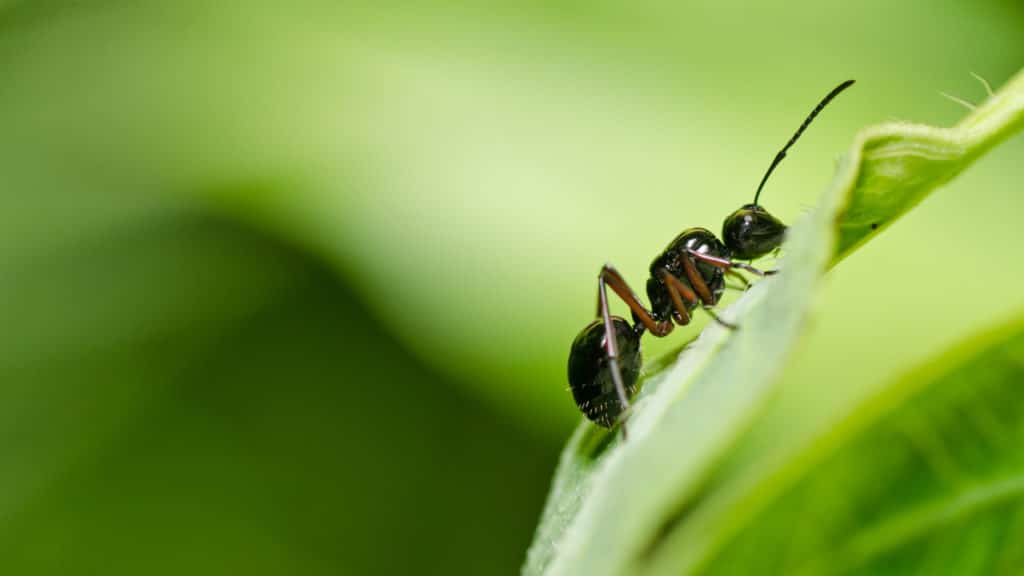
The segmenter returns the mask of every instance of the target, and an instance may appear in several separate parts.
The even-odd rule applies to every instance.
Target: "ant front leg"
[[[752,285],[746,277],[733,270],[725,270],[725,274],[732,278],[736,278],[742,283],[742,287],[735,287],[726,283],[726,288],[732,288],[744,291],[750,289]]]
[[[677,320],[680,325],[687,325],[690,321],[690,316],[686,304],[690,304],[694,305],[699,301],[697,295],[684,283],[665,268],[660,269],[661,278],[667,289],[674,308],[678,317]]]
[[[609,367],[618,398],[623,408],[622,428],[624,437],[628,436],[625,421],[630,409],[629,398],[623,381],[619,364],[619,353],[616,333],[608,305],[607,290],[608,285],[627,304],[646,329],[656,336],[661,337],[666,335],[674,329],[671,321],[656,321],[651,312],[645,308],[617,270],[606,264],[599,273],[598,296],[598,316],[602,319],[605,329],[604,345]]]
[[[685,297],[688,302],[696,304],[699,301],[697,295],[691,290],[679,279],[663,268],[661,273],[668,289],[674,305],[683,320],[682,324],[688,324],[690,319],[689,315],[681,299]],[[716,322],[726,328],[734,330],[739,328],[734,324],[730,323],[723,320],[715,313],[712,306],[704,304],[702,307],[712,318]]]
[[[730,330],[736,330],[740,327],[733,323],[722,320],[714,310],[712,306],[705,305],[703,308],[712,318],[715,322],[724,327]]]
[[[730,259],[713,256],[701,253],[691,249],[687,249],[688,254],[694,259],[705,262],[729,272],[735,269],[741,269],[761,277],[777,274],[779,270],[767,270],[763,271],[748,264],[731,260]]]
[[[713,306],[716,302],[715,298],[701,274],[697,268],[693,260],[688,256],[695,252],[688,249],[686,253],[682,254],[683,268],[688,280],[705,306]]]
[[[733,330],[739,328],[734,324],[723,320],[713,311],[713,307],[717,302],[714,297],[691,257],[694,254],[700,254],[688,249],[688,254],[683,254],[683,267],[688,279],[703,303],[703,308],[712,318],[716,322],[726,328]],[[728,260],[718,259],[728,262]],[[675,280],[680,284],[679,280]]]

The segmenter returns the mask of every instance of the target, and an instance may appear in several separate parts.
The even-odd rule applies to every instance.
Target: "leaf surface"
[[[828,574],[926,573],[985,574],[1016,573],[1024,557],[1024,525],[1021,521],[1024,492],[1024,460],[1018,447],[1024,435],[1024,404],[1020,400],[1020,385],[1024,380],[1024,314],[1008,324],[971,338],[929,363],[886,385],[880,393],[860,403],[830,428],[809,439],[803,448],[763,465],[729,471],[722,483],[672,534],[666,536],[642,572],[648,574],[724,574],[741,573]]]

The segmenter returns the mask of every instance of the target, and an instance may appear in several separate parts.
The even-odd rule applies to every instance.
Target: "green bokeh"
[[[353,573],[499,573],[520,562],[553,463],[553,447],[440,378],[397,346],[355,302],[350,291],[321,265],[257,233],[218,218],[175,213],[76,244],[73,258],[65,252],[37,257],[31,267],[21,268],[18,284],[35,288],[19,298],[24,327],[46,316],[45,306],[74,301],[62,319],[73,327],[91,326],[91,335],[52,337],[50,350],[40,346],[1,366],[0,434],[7,473],[0,482],[0,567],[11,574],[180,574],[184,573],[333,574],[342,568]],[[402,554],[387,552],[398,541]]]
[[[479,4],[464,2],[0,2],[0,319],[0,430],[7,471],[0,495],[3,562],[23,573],[107,572],[140,570],[280,573],[355,570],[493,573],[513,571],[526,547],[557,449],[578,416],[564,387],[567,345],[593,312],[596,272],[608,260],[639,288],[651,257],[682,228],[698,224],[717,230],[722,218],[749,196],[771,157],[822,93],[847,76],[859,84],[822,115],[769,183],[763,202],[785,220],[794,221],[828,184],[835,160],[861,126],[894,118],[949,125],[964,113],[938,91],[977,101],[985,95],[970,71],[997,85],[1024,64],[1024,11],[1017,2],[792,2],[785,4],[550,2]],[[854,381],[878,382],[1024,305],[1017,247],[1024,140],[1007,142],[835,270],[790,376],[821,384],[814,398],[785,398],[795,410],[837,402]],[[649,357],[684,338],[645,343]]]

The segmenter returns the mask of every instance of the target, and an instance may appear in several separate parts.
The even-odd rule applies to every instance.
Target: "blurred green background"
[[[0,1],[0,339],[0,570],[9,573],[497,574],[518,570],[562,443],[579,418],[565,386],[567,345],[593,313],[596,272],[611,261],[639,288],[650,260],[680,229],[698,224],[717,231],[724,216],[748,199],[768,162],[813,104],[836,83],[852,76],[859,83],[822,115],[767,186],[762,203],[787,222],[799,218],[829,182],[836,159],[862,126],[895,118],[949,126],[965,112],[938,91],[979,102],[985,93],[970,71],[998,85],[1024,64],[1024,5],[1012,0],[741,4],[712,2],[248,2]],[[1024,138],[1006,143],[832,272],[813,325],[785,377],[795,382],[817,382],[838,398],[851,382],[881,381],[1010,313],[1024,311],[1018,215],[1024,206]],[[648,358],[686,339],[678,333],[670,341],[645,342]]]

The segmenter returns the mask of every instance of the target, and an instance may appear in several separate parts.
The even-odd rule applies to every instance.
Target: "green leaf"
[[[615,574],[631,572],[659,555],[661,542],[683,529],[688,512],[715,488],[717,466],[728,460],[732,449],[750,428],[780,382],[778,378],[802,330],[825,271],[919,202],[925,195],[958,174],[985,151],[1024,126],[1024,73],[1019,73],[1000,91],[951,130],[907,124],[890,124],[864,129],[840,164],[836,178],[813,212],[791,229],[779,275],[759,283],[724,313],[726,319],[740,321],[743,329],[731,334],[713,324],[671,364],[648,375],[630,421],[630,437],[628,443],[583,421],[566,448],[524,569],[525,574]]]
[[[1024,379],[1024,318],[1023,314],[1009,324],[965,340],[961,345],[892,383],[814,437],[803,447],[748,475],[732,473],[669,534],[663,536],[655,552],[647,559],[644,574],[718,573],[845,574],[909,573],[987,574],[1016,573],[1024,558],[1024,456],[1018,448],[1024,435],[1024,403],[1020,402],[1019,385]]]
[[[1024,74],[1018,73],[997,93],[952,128],[940,128],[902,123],[883,124],[860,132],[850,151],[850,161],[861,167],[836,184],[846,192],[848,199],[838,218],[839,237],[836,247],[836,261],[842,259],[875,234],[911,209],[939,186],[952,179],[988,150],[1020,129],[1024,120]]]

